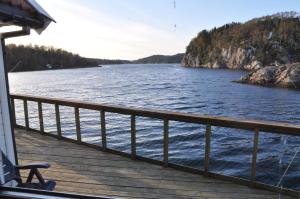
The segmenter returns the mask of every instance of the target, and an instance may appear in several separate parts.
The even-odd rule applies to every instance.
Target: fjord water
[[[11,93],[79,100],[86,102],[104,103],[129,107],[138,107],[191,113],[204,115],[225,116],[243,119],[253,119],[300,124],[300,92],[296,90],[260,87],[251,85],[232,83],[246,73],[241,71],[184,68],[173,64],[150,64],[148,65],[114,65],[95,68],[14,73],[9,74]],[[253,140],[253,132],[226,128],[212,127],[210,170],[224,174],[246,178],[250,178],[250,174]],[[259,139],[259,144],[257,180],[274,185],[277,184],[300,144],[300,138],[261,132]],[[205,141],[204,137],[205,125],[192,124],[170,121],[170,162],[203,169]],[[154,119],[137,117],[137,154],[156,159],[162,159],[163,121]],[[111,113],[107,113],[107,135],[108,147],[123,151],[130,152],[130,117]],[[94,111],[80,110],[83,140],[92,143],[101,145],[99,112]],[[68,137],[75,138],[74,108],[61,107],[61,119],[63,135]],[[298,154],[283,180],[282,186],[300,189],[300,159]],[[56,128],[54,106],[44,104],[45,130],[54,134]],[[38,129],[37,103],[29,102],[30,123],[31,127]],[[21,101],[16,101],[17,123],[24,125],[23,105]]]

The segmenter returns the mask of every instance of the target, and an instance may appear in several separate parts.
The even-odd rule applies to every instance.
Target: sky
[[[300,11],[300,0],[176,0],[176,8],[174,8],[174,0],[36,0],[58,23],[53,23],[40,35],[34,32],[29,36],[17,38],[9,39],[7,43],[41,45],[52,46],[56,48],[61,48],[85,57],[112,59],[123,59],[132,60],[156,54],[172,55],[178,53],[183,53],[190,40],[198,34],[201,30],[216,27],[232,22],[244,22],[253,18],[272,14],[285,11]]]

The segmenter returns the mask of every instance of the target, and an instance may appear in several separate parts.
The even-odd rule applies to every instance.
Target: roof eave
[[[44,24],[42,19],[39,18],[39,17],[22,10],[16,7],[4,3],[0,3],[0,20],[2,23],[6,23],[12,25],[22,26],[26,26],[32,28],[39,28],[43,27]]]

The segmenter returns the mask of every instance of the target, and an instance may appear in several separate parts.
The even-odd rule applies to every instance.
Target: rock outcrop
[[[263,67],[263,64],[255,58],[255,49],[253,48],[245,48],[247,49],[230,47],[228,49],[222,48],[218,59],[214,60],[213,58],[212,60],[203,64],[200,57],[199,56],[193,57],[190,53],[186,53],[183,58],[182,62],[182,66],[187,67],[203,67],[216,69],[221,68],[235,69],[242,70],[255,70],[259,69]],[[214,53],[209,53],[209,57],[210,56]]]
[[[252,71],[260,69],[266,66],[300,62],[300,19],[298,14],[293,12],[286,13],[281,13],[269,16],[253,19],[245,23],[235,23],[227,24],[221,27],[210,30],[203,30],[193,39],[187,47],[186,52],[182,60],[182,66],[187,67],[199,67],[218,68],[239,69]]]
[[[287,64],[278,66],[268,66],[261,69],[255,71],[243,77],[238,81],[236,82],[242,83],[255,84],[257,85],[270,86],[288,88],[300,89],[300,63],[295,63],[291,64]]]

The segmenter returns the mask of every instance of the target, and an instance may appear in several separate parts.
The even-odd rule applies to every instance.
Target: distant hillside
[[[97,62],[98,65],[106,65],[121,64],[128,64],[132,63],[131,61],[127,60],[122,60],[118,59],[114,60],[107,59],[103,59],[89,58],[89,60]]]
[[[61,49],[56,49],[52,47],[39,46],[35,46],[29,45],[28,46],[11,44],[6,46],[6,62],[8,67],[8,71],[26,71],[41,70],[45,70],[50,68],[55,69],[72,68],[83,67],[87,67],[98,66],[98,62],[92,59],[85,58],[80,56],[76,54],[71,53]]]
[[[6,46],[6,61],[8,68],[8,72],[31,71],[39,70],[62,69],[76,68],[93,67],[97,67],[101,65],[114,64],[134,64],[157,63],[180,63],[184,54],[179,54],[171,56],[157,55],[152,56],[133,61],[125,60],[112,60],[106,59],[88,58],[82,57],[76,54],[71,53],[61,49],[56,49],[52,47],[26,45],[28,46],[20,45],[10,44]]]
[[[155,55],[139,59],[135,61],[133,61],[133,63],[142,64],[148,64],[153,63],[151,64],[168,63],[181,63],[181,61],[184,55],[182,52],[181,54],[171,55],[172,56],[162,55]]]
[[[203,30],[193,39],[191,41],[187,47],[186,52],[182,61],[182,65],[188,67],[198,67],[221,68],[255,70],[270,65],[277,65],[291,63],[300,62],[300,18],[298,13],[294,12],[286,12],[253,19],[245,23],[233,23],[227,24],[221,27],[210,30]]]

